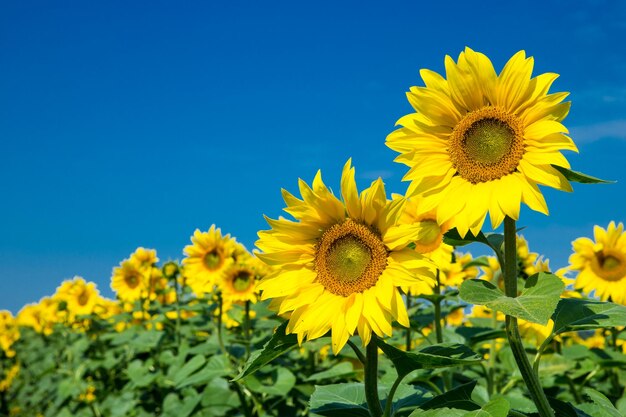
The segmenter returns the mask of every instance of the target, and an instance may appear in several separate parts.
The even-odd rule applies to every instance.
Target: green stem
[[[509,417],[527,417],[526,414],[524,414],[514,410],[509,410]]]
[[[440,272],[437,268],[436,275],[436,284],[434,288],[435,297],[433,301],[434,309],[434,324],[436,336],[437,343],[443,343],[443,335],[441,323],[441,297],[438,296],[441,294],[440,287]]]
[[[217,327],[217,331],[218,343],[222,352],[222,353],[227,354],[227,352],[223,341],[222,334],[222,322],[223,306],[223,302],[222,297],[220,292],[218,295],[218,306]]]
[[[364,379],[365,394],[366,400],[371,417],[381,417],[383,412],[379,398],[377,385],[378,381],[378,348],[376,342],[377,335],[372,334],[371,339],[366,348],[366,355],[364,369],[365,374]]]
[[[406,350],[407,352],[411,350],[412,346],[411,334],[411,330],[410,319],[409,321],[409,326],[406,330]],[[411,307],[411,292],[407,291],[406,297],[407,303],[407,313],[408,313]]]
[[[251,325],[250,316],[250,302],[248,299],[245,303],[245,307],[244,328],[245,346],[246,352],[246,361],[249,357],[251,348],[250,337],[250,329]]]
[[[403,377],[399,376],[398,376],[394,382],[389,392],[386,402],[384,413],[383,412],[383,417],[391,417],[392,408],[393,402],[393,398],[398,387],[403,379]]]
[[[546,348],[552,341],[554,337],[553,333],[551,335],[547,337],[538,349],[533,362],[533,368],[534,372],[538,375],[539,369],[540,360],[543,353]]]
[[[180,345],[180,291],[178,283],[178,274],[175,274],[173,278],[176,298],[175,306],[176,310],[175,336],[176,346],[179,347]]]
[[[347,343],[353,350],[359,361],[360,361],[364,366],[366,362],[366,358],[365,357],[359,348],[350,340],[348,340]]]
[[[540,417],[555,417],[539,381],[537,374],[534,371],[528,359],[519,331],[517,318],[507,315],[505,319],[506,332],[509,343],[518,367],[529,391],[530,395],[538,410]],[[506,216],[504,222],[504,252],[505,262],[503,270],[504,276],[505,294],[509,297],[515,298],[518,296],[517,292],[517,270],[516,247],[516,231],[515,220]]]

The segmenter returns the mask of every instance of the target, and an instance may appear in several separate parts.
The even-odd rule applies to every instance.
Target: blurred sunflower
[[[20,335],[16,320],[10,312],[6,310],[0,310],[0,349],[4,352],[7,357],[11,357],[15,356],[15,351],[11,349],[12,344],[19,339]]]
[[[186,258],[182,260],[185,270],[186,284],[189,285],[194,293],[199,296],[212,292],[213,288],[217,281],[233,262],[233,254],[236,248],[234,244],[234,240],[228,235],[222,236],[220,229],[212,225],[210,229],[206,232],[201,232],[197,228],[191,238],[193,244],[185,247],[184,251]]]
[[[567,180],[553,165],[569,168],[569,164],[560,151],[565,150],[578,151],[561,122],[569,112],[570,102],[562,103],[568,93],[547,94],[558,74],[548,73],[531,78],[534,61],[522,51],[514,55],[497,76],[490,60],[484,55],[467,48],[459,56],[457,63],[447,55],[445,62],[447,80],[433,71],[424,69],[419,71],[426,87],[411,87],[407,99],[417,112],[403,117],[396,123],[404,126],[387,136],[387,146],[401,154],[395,160],[411,167],[403,179],[411,181],[406,197],[421,195],[425,198],[419,209],[425,212],[436,209],[439,225],[456,216],[455,225],[463,237],[469,230],[474,234],[479,233],[488,212],[494,229],[501,224],[505,216],[518,219],[522,201],[533,210],[548,214],[548,209],[538,184],[570,192],[572,187]]]
[[[251,267],[244,264],[234,264],[228,268],[218,282],[218,285],[222,293],[222,297],[229,302],[243,302],[248,301],[255,302],[257,297],[256,286],[256,273]]]
[[[72,317],[80,315],[87,315],[92,314],[96,305],[101,299],[95,283],[91,282],[87,283],[82,277],[75,276],[72,280],[65,280],[57,289],[55,296],[67,303],[67,309]]]
[[[143,271],[140,268],[138,264],[129,260],[125,260],[119,265],[121,266],[113,268],[113,273],[111,287],[120,300],[131,302],[140,299],[147,287],[147,278]]]
[[[359,195],[354,178],[355,172],[350,160],[344,165],[341,181],[342,202],[324,185],[320,171],[316,174],[311,188],[301,179],[299,185],[302,201],[283,189],[283,197],[287,206],[284,210],[294,217],[297,221],[266,219],[273,229],[259,232],[258,246],[263,252],[256,255],[263,261],[276,268],[275,272],[263,279],[258,286],[262,293],[262,299],[278,298],[279,314],[291,312],[287,333],[297,333],[299,342],[320,337],[331,329],[333,351],[337,354],[346,343],[349,337],[357,332],[365,346],[370,342],[372,332],[380,336],[391,335],[394,319],[404,326],[409,325],[406,308],[398,287],[405,285],[410,286],[419,281],[433,282],[432,264],[419,254],[407,246],[410,242],[418,240],[425,230],[418,225],[398,225],[403,200],[387,200],[383,183],[380,177]]]
[[[617,225],[612,220],[606,230],[599,226],[594,226],[594,236],[595,242],[585,237],[578,238],[572,244],[574,252],[569,259],[570,265],[569,269],[579,271],[576,279],[575,286],[588,293],[593,292],[602,300],[610,300],[617,303],[626,304],[626,236],[622,222]]]
[[[144,271],[148,271],[160,260],[157,256],[156,250],[152,249],[147,249],[142,247],[138,247],[133,254],[130,255],[129,261],[133,262],[137,264],[138,268]]]

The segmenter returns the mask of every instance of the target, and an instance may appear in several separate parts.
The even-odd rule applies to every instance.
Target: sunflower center
[[[319,281],[326,289],[335,294],[344,296],[363,291],[375,285],[377,281],[387,264],[387,250],[379,234],[367,226],[357,223],[350,219],[346,219],[343,223],[333,225],[324,232],[316,248],[315,267]]]
[[[609,281],[619,281],[625,277],[626,277],[626,260],[622,254],[610,250],[606,250],[598,252],[597,251],[591,263],[592,268],[597,275],[603,279]]]
[[[140,282],[140,278],[138,275],[134,274],[130,274],[125,277],[126,284],[131,288],[134,288],[138,286]]]
[[[515,171],[524,153],[523,124],[518,117],[496,106],[487,106],[480,109],[467,113],[454,128],[450,137],[448,151],[453,165],[460,176],[473,183],[484,182],[498,179]]]
[[[89,293],[88,295],[87,291],[84,291],[82,292],[81,292],[78,298],[78,304],[82,306],[84,306],[88,303],[89,299]]]
[[[240,292],[244,292],[249,289],[253,281],[253,276],[249,272],[245,271],[241,271],[235,276],[233,280],[232,285],[235,291]]]
[[[204,262],[206,266],[209,270],[214,270],[218,268],[221,264],[222,260],[222,258],[219,253],[216,249],[215,249],[205,254],[204,258]]]

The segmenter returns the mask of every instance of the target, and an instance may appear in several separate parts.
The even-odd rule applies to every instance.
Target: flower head
[[[369,343],[372,332],[380,336],[391,335],[393,320],[404,326],[409,324],[405,305],[398,288],[404,285],[410,286],[419,281],[433,282],[432,265],[422,256],[406,245],[417,240],[425,230],[418,225],[399,224],[403,200],[387,200],[382,179],[375,180],[371,186],[359,194],[355,182],[355,171],[349,160],[344,167],[341,180],[341,201],[326,187],[318,170],[311,187],[303,181],[299,181],[302,200],[283,190],[283,197],[287,206],[285,210],[297,221],[280,218],[276,220],[266,219],[273,229],[259,232],[258,246],[263,252],[256,255],[276,270],[261,281],[258,287],[264,299],[273,298],[279,314],[291,313],[287,332],[297,334],[299,342],[320,337],[331,330],[333,351],[337,354],[345,344],[349,336],[358,333],[364,344]]]
[[[548,73],[531,78],[533,59],[521,51],[514,55],[497,76],[490,59],[466,47],[456,62],[448,56],[445,61],[447,79],[432,71],[424,69],[420,71],[426,87],[412,87],[407,96],[416,113],[404,116],[397,123],[403,127],[387,136],[387,146],[401,154],[395,160],[411,167],[403,179],[412,181],[406,196],[420,195],[425,199],[419,208],[425,212],[435,209],[439,225],[455,216],[455,225],[463,237],[470,230],[474,234],[479,233],[488,212],[494,229],[501,224],[505,216],[518,219],[522,201],[534,210],[547,214],[548,209],[538,184],[566,191],[572,191],[569,182],[553,165],[570,168],[560,150],[577,150],[562,123],[569,110],[569,102],[562,103],[568,93],[547,94],[558,74]]]
[[[578,272],[576,279],[575,286],[588,293],[593,292],[602,300],[611,300],[616,303],[626,304],[626,234],[622,223],[616,224],[612,220],[606,230],[599,226],[594,227],[594,241],[585,237],[578,238],[572,244],[574,252],[569,259],[570,269]]]

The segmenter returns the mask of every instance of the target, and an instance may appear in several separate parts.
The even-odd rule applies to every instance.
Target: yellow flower
[[[387,138],[387,146],[401,154],[395,160],[411,167],[403,179],[411,181],[406,196],[422,195],[424,199],[419,208],[425,213],[436,208],[438,224],[455,217],[455,226],[463,237],[470,230],[474,234],[479,233],[488,212],[494,229],[501,224],[505,216],[518,219],[522,201],[533,210],[548,214],[548,209],[538,184],[570,192],[571,186],[564,176],[551,165],[569,168],[569,164],[560,151],[577,149],[561,122],[569,111],[569,102],[562,103],[568,93],[546,93],[558,74],[548,73],[531,78],[534,60],[521,51],[514,55],[497,76],[490,60],[484,55],[467,48],[459,56],[458,63],[447,55],[445,62],[447,80],[433,71],[424,69],[420,71],[426,87],[412,87],[406,96],[416,112],[405,116],[397,122],[403,127],[391,133]]]
[[[245,264],[232,264],[224,273],[218,282],[218,286],[221,291],[223,299],[228,302],[246,302],[244,301],[256,302],[257,297],[256,286],[257,276],[255,271],[249,266]]]
[[[65,280],[57,289],[55,295],[60,300],[65,301],[72,321],[77,316],[91,314],[101,298],[94,282],[87,283],[82,277],[75,276],[72,280]]]
[[[258,286],[262,293],[262,299],[280,298],[278,314],[292,312],[286,332],[297,334],[299,342],[321,337],[331,329],[333,351],[336,355],[345,344],[350,335],[358,333],[364,345],[370,342],[372,331],[379,336],[391,335],[394,320],[404,326],[409,326],[406,308],[398,287],[411,286],[422,279],[432,285],[433,277],[432,265],[422,256],[406,245],[417,240],[424,231],[419,225],[398,225],[402,207],[402,199],[387,200],[383,183],[380,177],[359,195],[354,178],[355,172],[350,160],[344,166],[341,181],[342,202],[324,185],[320,171],[316,174],[311,188],[301,179],[299,185],[302,200],[283,190],[283,197],[287,206],[284,210],[297,220],[266,218],[272,229],[259,232],[258,246],[263,252],[256,255],[263,261],[276,268],[275,272],[262,280]]]
[[[443,235],[453,226],[451,220],[440,224],[437,220],[436,210],[432,210],[423,214],[419,209],[420,203],[420,198],[413,198],[411,199],[406,199],[400,219],[400,223],[411,224],[418,223],[425,231],[419,236],[419,240],[412,242],[415,246],[415,250],[419,253],[424,254],[428,254],[434,251],[442,245],[443,241]],[[394,199],[400,197],[394,195]]]
[[[208,293],[212,292],[215,284],[229,266],[234,262],[233,258],[233,254],[236,248],[233,240],[230,235],[222,236],[220,229],[212,225],[208,232],[201,232],[197,228],[191,238],[193,244],[185,247],[184,252],[186,257],[182,262],[185,268],[184,271],[186,279],[186,284],[190,286],[193,292],[197,295],[201,297]]]
[[[60,311],[59,300],[55,298],[43,297],[38,304],[32,303],[24,306],[18,313],[16,318],[18,325],[23,326],[31,327],[37,332],[47,335],[51,334],[53,331],[54,324],[67,321],[67,311]]]
[[[440,271],[441,269],[440,280],[441,284],[448,287],[458,287],[466,280],[476,278],[480,272],[477,266],[466,266],[474,259],[470,253],[456,253],[453,262],[452,260],[447,264],[438,264]],[[448,247],[451,255],[453,251],[452,247]]]
[[[148,287],[147,282],[147,278],[143,271],[140,269],[138,264],[129,260],[123,260],[120,266],[113,269],[113,273],[111,287],[120,300],[131,302],[140,299]]]
[[[148,271],[160,260],[157,256],[156,250],[152,249],[148,249],[140,247],[135,250],[135,252],[130,256],[129,261],[135,263],[139,269],[144,271]]]
[[[10,387],[13,381],[19,372],[20,368],[19,364],[14,364],[6,373],[3,379],[0,380],[0,392],[2,392],[7,391]]]
[[[588,293],[594,292],[602,300],[611,300],[617,303],[626,304],[626,236],[622,222],[617,225],[612,220],[606,230],[596,225],[594,229],[594,236],[595,242],[588,238],[584,237],[576,239],[572,244],[574,252],[569,259],[570,269],[578,271],[575,286]]]
[[[15,356],[15,351],[11,349],[12,344],[19,339],[20,335],[17,324],[16,320],[10,312],[5,310],[0,310],[0,349],[2,349],[7,357],[11,357]]]

